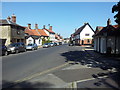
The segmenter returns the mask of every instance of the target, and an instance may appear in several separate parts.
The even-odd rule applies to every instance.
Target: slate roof
[[[93,32],[94,32],[94,31],[90,25],[88,24],[90,23],[85,23],[84,25],[79,28],[78,29],[74,34],[75,35],[82,33],[81,32],[85,27],[87,25],[90,27]]]
[[[13,25],[25,28],[25,27],[22,26],[13,22],[6,19],[0,19],[0,25]]]
[[[24,27],[18,24],[11,22],[13,21],[9,21],[6,19],[0,19],[0,25],[12,25],[19,26],[24,28]]]

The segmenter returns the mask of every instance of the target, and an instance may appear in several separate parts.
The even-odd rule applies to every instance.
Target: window
[[[89,36],[88,32],[86,35],[85,33],[85,36]]]

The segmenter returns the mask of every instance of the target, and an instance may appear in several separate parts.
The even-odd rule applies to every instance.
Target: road
[[[93,75],[100,73],[106,73],[109,71],[101,69],[101,64],[101,62],[95,61],[93,57],[91,57],[84,51],[84,47],[76,46],[61,45],[61,46],[52,47],[48,48],[41,48],[37,50],[33,51],[29,51],[17,54],[12,54],[3,57],[2,62],[3,74],[2,72],[3,78],[3,83],[9,82],[23,82],[22,85],[17,86],[20,87],[30,87],[28,88],[40,87],[64,87],[65,84],[67,88],[71,83],[77,81],[81,83],[78,83],[78,87],[84,87],[85,83],[88,85],[92,84],[90,80],[94,81],[94,77]],[[40,82],[35,85],[32,84],[36,82]],[[107,85],[103,85],[103,89],[105,86]],[[91,63],[93,65],[90,67]],[[97,85],[95,88],[98,87]],[[102,66],[106,66],[104,65],[102,65]],[[93,86],[95,86],[94,83]],[[87,83],[85,82],[88,81]],[[98,66],[99,64],[99,68]]]

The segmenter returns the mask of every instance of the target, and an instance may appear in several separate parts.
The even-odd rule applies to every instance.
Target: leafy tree
[[[117,4],[112,7],[112,13],[117,12],[117,14],[113,17],[115,18],[115,22],[119,25],[120,25],[120,0]]]

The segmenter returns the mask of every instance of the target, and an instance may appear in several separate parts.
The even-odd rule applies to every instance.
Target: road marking
[[[15,83],[18,83],[29,80],[38,76],[42,75],[51,71],[53,71],[57,69],[61,68],[69,64],[70,63],[66,63],[64,64],[63,64],[59,66],[52,68],[42,72],[34,74],[31,76],[29,76],[19,80],[16,80]]]
[[[96,79],[98,78],[91,78],[87,79],[76,81],[76,83],[79,83],[92,80]],[[99,79],[106,78],[109,76],[104,76],[102,77],[98,77]]]

